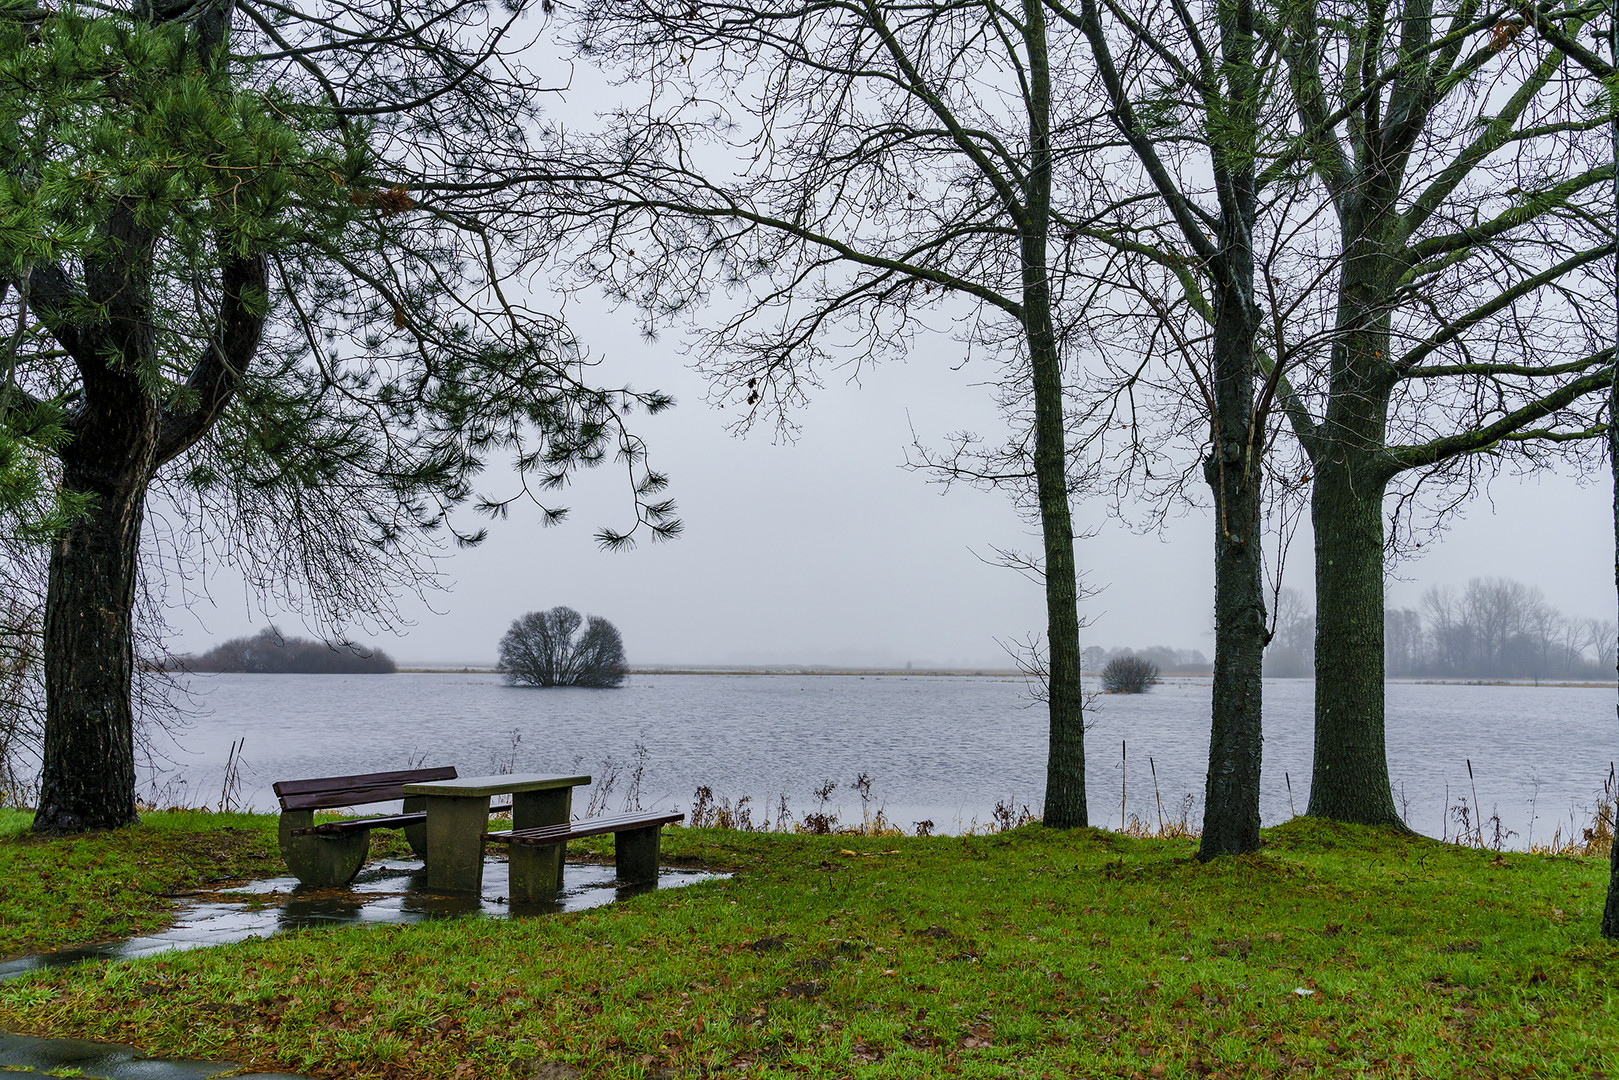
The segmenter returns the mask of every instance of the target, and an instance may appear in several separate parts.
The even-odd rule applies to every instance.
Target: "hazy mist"
[[[983,560],[994,547],[1034,549],[1038,540],[1005,497],[959,487],[946,492],[902,467],[913,433],[928,443],[964,427],[992,434],[1001,426],[980,383],[994,373],[983,361],[963,366],[957,344],[940,335],[902,363],[862,372],[858,385],[833,375],[798,421],[796,440],[765,429],[737,438],[725,430],[734,417],[704,403],[704,383],[684,367],[677,341],[644,342],[619,315],[573,306],[568,316],[601,363],[601,377],[672,391],[680,404],[662,416],[637,418],[657,466],[669,472],[687,532],[676,541],[618,553],[599,552],[591,535],[600,524],[625,525],[629,506],[622,472],[605,464],[559,497],[573,512],[560,527],[540,528],[538,511],[519,503],[481,547],[445,554],[445,591],[401,604],[409,623],[393,634],[355,626],[403,664],[491,664],[501,635],[521,613],[560,605],[607,617],[620,627],[631,664],[822,664],[858,666],[1009,666],[999,644],[1043,631],[1044,610],[1039,586]],[[1500,478],[1468,504],[1451,529],[1395,568],[1389,594],[1394,606],[1414,606],[1427,584],[1461,585],[1474,576],[1508,576],[1542,588],[1549,603],[1572,616],[1614,617],[1610,494],[1604,483],[1583,486],[1566,473]],[[1201,508],[1182,507],[1162,533],[1141,534],[1110,515],[1106,500],[1078,503],[1075,523],[1099,532],[1078,542],[1078,562],[1096,595],[1083,605],[1086,644],[1199,648],[1211,654],[1212,557],[1209,519]],[[208,596],[173,614],[177,651],[203,651],[216,639],[249,633],[273,618],[291,633],[299,629],[295,615],[258,611],[235,576],[223,570],[208,580]],[[1287,556],[1285,582],[1309,594],[1313,570],[1307,520]]]

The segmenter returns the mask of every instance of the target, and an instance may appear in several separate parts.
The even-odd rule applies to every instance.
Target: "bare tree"
[[[1515,4],[1526,24],[1530,25],[1558,51],[1578,64],[1587,74],[1605,82],[1609,121],[1613,195],[1610,222],[1614,243],[1615,263],[1611,283],[1614,304],[1613,331],[1613,375],[1608,387],[1608,414],[1605,432],[1613,491],[1613,510],[1615,541],[1615,582],[1619,585],[1619,82],[1619,6],[1611,2],[1607,6],[1609,58],[1606,62],[1577,42],[1578,30],[1597,8],[1595,4],[1576,7],[1573,12],[1551,10],[1528,1]],[[1600,929],[1603,938],[1619,939],[1619,843],[1615,843],[1610,856],[1610,877]]]
[[[610,622],[597,616],[588,616],[588,621],[572,608],[559,606],[544,612],[531,612],[515,620],[500,642],[498,670],[503,673],[508,684],[541,687],[572,686],[602,688],[621,686],[629,673],[620,634]]]
[[[1063,333],[1088,283],[1068,273],[1078,232],[1064,223],[1086,214],[1094,180],[1085,172],[1086,84],[1073,44],[1052,36],[1041,0],[846,4],[606,0],[580,10],[580,54],[647,92],[614,113],[610,130],[593,139],[569,138],[581,179],[556,209],[573,214],[587,277],[646,311],[650,333],[722,290],[735,297],[725,312],[696,330],[697,363],[743,426],[802,405],[829,364],[851,369],[910,352],[912,345],[954,325],[972,352],[989,352],[1014,383],[1019,453],[1008,469],[978,479],[1014,490],[1041,528],[1041,554],[1030,562],[1045,592],[1049,742],[1044,822],[1063,828],[1087,824],[1077,579],[1064,412],[1065,366],[1074,355]]]
[[[1276,592],[1272,622],[1274,632],[1266,653],[1266,675],[1273,677],[1308,677],[1313,671],[1312,656],[1315,632],[1315,616],[1304,594],[1295,588],[1283,587]]]
[[[1120,258],[1154,268],[1183,302],[1175,303],[1143,279],[1134,288],[1149,318],[1150,355],[1167,345],[1181,356],[1199,435],[1199,466],[1213,503],[1216,637],[1210,752],[1199,858],[1254,851],[1259,847],[1259,783],[1262,754],[1262,682],[1264,650],[1271,633],[1265,605],[1262,536],[1265,502],[1265,456],[1272,387],[1260,372],[1264,314],[1255,291],[1264,161],[1271,156],[1267,103],[1275,60],[1257,36],[1256,7],[1248,0],[1216,0],[1203,4],[1085,0],[1077,5],[1045,0],[1059,18],[1083,34],[1107,97],[1108,115],[1128,150],[1143,183],[1128,202],[1115,193],[1112,212],[1084,233]],[[1150,223],[1130,219],[1142,199],[1160,208]],[[1128,373],[1119,392],[1131,392],[1140,370]]]
[[[1136,655],[1119,655],[1108,661],[1102,672],[1103,692],[1135,694],[1147,692],[1153,686],[1161,682],[1159,665],[1144,657]]]
[[[30,790],[43,722],[43,700],[39,651],[43,617],[42,562],[37,551],[24,548],[5,551],[0,560],[4,573],[0,577],[0,805],[14,805],[23,801]]]
[[[1306,153],[1309,184],[1298,197],[1331,225],[1298,232],[1294,245],[1305,290],[1271,306],[1277,359],[1290,363],[1277,388],[1311,483],[1318,616],[1315,760],[1309,814],[1402,827],[1389,789],[1384,738],[1384,563],[1387,550],[1401,551],[1414,528],[1448,512],[1504,461],[1531,468],[1558,459],[1555,448],[1601,437],[1600,396],[1612,381],[1611,284],[1599,267],[1611,244],[1602,192],[1612,173],[1600,135],[1611,110],[1588,110],[1563,58],[1507,10],[1461,0],[1447,6],[1416,0],[1393,4],[1339,0],[1290,6],[1261,21],[1262,38],[1286,60],[1295,132]],[[1554,14],[1574,33],[1595,9],[1572,7]],[[1385,534],[1384,503],[1392,494],[1395,532]]]
[[[1412,608],[1392,608],[1385,605],[1385,638],[1386,672],[1390,675],[1411,675],[1417,673],[1425,661],[1425,646],[1421,614]],[[1310,646],[1313,650],[1314,634],[1312,625]]]

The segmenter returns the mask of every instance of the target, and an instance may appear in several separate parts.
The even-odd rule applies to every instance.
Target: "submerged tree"
[[[500,642],[498,668],[509,684],[542,687],[571,686],[601,688],[621,686],[629,672],[620,633],[607,619],[592,615],[587,620],[571,608],[559,606],[544,612],[531,612],[514,621]]]
[[[212,551],[241,564],[256,585],[311,602],[319,619],[387,618],[394,589],[420,584],[449,511],[470,501],[496,515],[508,504],[475,496],[472,479],[492,453],[509,453],[520,472],[550,487],[616,450],[635,476],[637,524],[662,537],[679,529],[622,417],[631,407],[663,408],[667,397],[592,387],[563,326],[522,306],[503,286],[524,272],[532,219],[522,192],[544,172],[530,146],[537,84],[504,43],[524,6],[489,2],[316,0],[305,6],[223,0],[178,7],[135,0],[131,10],[6,4],[0,16],[0,292],[10,339],[0,422],[12,443],[36,449],[66,498],[50,556],[42,638],[46,710],[37,830],[62,833],[134,821],[131,616],[148,494],[156,489]]]
[[[1109,660],[1103,669],[1101,678],[1104,692],[1119,694],[1137,694],[1146,692],[1161,682],[1160,670],[1157,664],[1146,658],[1133,655],[1122,655]]]

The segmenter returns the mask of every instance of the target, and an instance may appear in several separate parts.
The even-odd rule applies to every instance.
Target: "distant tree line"
[[[1616,624],[1612,620],[1567,616],[1548,603],[1540,589],[1511,579],[1486,577],[1471,579],[1461,591],[1441,585],[1427,588],[1416,608],[1386,607],[1384,616],[1385,672],[1390,677],[1611,680],[1615,675]],[[1283,588],[1276,604],[1276,633],[1265,655],[1265,674],[1271,677],[1311,677],[1316,618],[1301,593]]]
[[[232,639],[199,656],[183,656],[176,662],[186,670],[214,673],[380,674],[396,673],[397,667],[391,656],[379,649],[368,649],[353,643],[331,644],[285,635],[271,625],[253,636]]]
[[[1389,609],[1384,620],[1387,674],[1527,679],[1534,678],[1612,679],[1615,675],[1616,628],[1613,620],[1566,616],[1547,602],[1540,589],[1502,578],[1474,578],[1459,593],[1449,587],[1431,587],[1423,594],[1419,609]]]

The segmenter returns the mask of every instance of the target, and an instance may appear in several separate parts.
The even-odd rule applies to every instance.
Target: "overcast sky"
[[[1040,542],[1003,496],[957,487],[946,493],[902,466],[914,430],[930,445],[956,429],[1000,430],[984,383],[997,373],[981,362],[955,371],[961,348],[947,336],[921,342],[907,362],[864,371],[858,386],[829,371],[793,442],[762,429],[740,439],[725,432],[728,416],[704,404],[704,382],[686,368],[677,333],[650,344],[634,333],[634,314],[569,304],[568,321],[600,364],[600,382],[668,390],[680,404],[662,416],[637,420],[657,467],[669,473],[686,531],[678,541],[616,553],[599,552],[591,536],[600,525],[627,525],[627,493],[622,474],[607,466],[585,475],[564,498],[573,513],[565,525],[542,530],[538,512],[519,504],[478,549],[456,551],[445,560],[447,591],[402,604],[408,625],[371,638],[405,664],[491,664],[504,629],[523,612],[565,604],[614,621],[635,664],[823,663],[857,665],[1007,666],[999,641],[1023,639],[1045,628],[1040,587],[981,559],[994,547],[1036,550]],[[1390,599],[1414,607],[1428,584],[1462,585],[1473,576],[1508,576],[1536,585],[1566,614],[1615,617],[1611,496],[1605,484],[1583,487],[1567,474],[1502,479],[1472,500],[1450,530],[1396,570]],[[1143,535],[1109,518],[1105,502],[1077,504],[1076,527],[1101,529],[1077,547],[1078,564],[1097,594],[1083,606],[1085,644],[1192,648],[1212,654],[1212,536],[1207,513],[1186,507],[1163,533]],[[268,619],[227,572],[208,582],[209,595],[172,614],[180,652],[261,628]],[[551,114],[581,124],[613,89],[575,66],[567,95],[552,102]],[[1306,521],[1289,553],[1287,583],[1311,591],[1311,539]],[[295,616],[271,613],[284,632],[309,633]],[[541,60],[537,70],[568,70],[559,62]]]
[[[480,548],[453,552],[444,563],[449,590],[402,605],[410,624],[373,639],[403,663],[491,664],[500,635],[518,614],[562,604],[610,618],[620,629],[634,664],[1007,665],[997,641],[1019,639],[1044,628],[1039,587],[980,559],[994,546],[1034,550],[1039,542],[1002,496],[958,487],[946,494],[902,466],[913,428],[929,442],[962,427],[994,432],[997,421],[981,382],[992,374],[986,366],[952,371],[959,349],[947,337],[920,348],[908,361],[865,372],[857,386],[834,376],[805,412],[796,442],[760,429],[741,439],[726,433],[727,416],[703,402],[704,384],[685,367],[676,338],[648,344],[626,329],[630,320],[574,308],[572,322],[602,364],[602,378],[672,391],[680,404],[660,417],[638,419],[657,466],[669,472],[687,532],[677,541],[616,553],[598,552],[591,535],[600,524],[625,525],[628,507],[622,475],[608,466],[586,474],[565,497],[573,513],[564,525],[542,530],[536,511],[519,505]],[[1610,495],[1604,485],[1582,486],[1566,475],[1503,479],[1471,502],[1455,526],[1400,569],[1393,602],[1414,606],[1428,584],[1462,585],[1472,576],[1510,576],[1542,587],[1551,603],[1570,615],[1614,616]],[[1164,533],[1143,535],[1108,519],[1104,502],[1078,504],[1077,521],[1102,530],[1078,546],[1078,562],[1099,593],[1085,605],[1087,644],[1195,648],[1211,654],[1212,560],[1207,514],[1188,508]],[[263,627],[266,619],[227,573],[210,582],[211,596],[174,615],[180,652]],[[1289,556],[1287,581],[1308,591],[1312,572],[1307,524]],[[306,633],[296,617],[277,614],[285,632]]]

